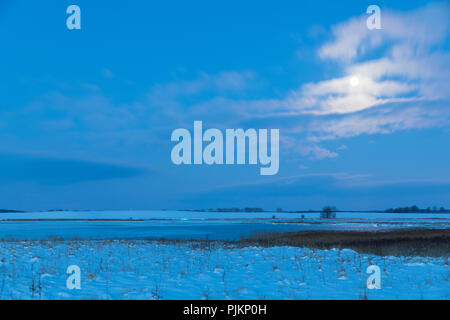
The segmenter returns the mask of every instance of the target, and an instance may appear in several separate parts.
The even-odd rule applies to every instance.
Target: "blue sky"
[[[367,209],[416,204],[420,206],[450,206],[449,132],[450,72],[449,28],[450,6],[448,2],[400,1],[363,2],[359,1],[186,1],[143,2],[75,1],[0,1],[1,74],[0,81],[0,207],[29,210],[62,209],[169,209],[254,206],[267,208],[306,209],[332,205],[345,209]],[[200,120],[208,128],[280,128],[280,170],[277,176],[259,176],[259,166],[174,166],[170,159],[172,131],[178,128],[192,129],[194,120]],[[66,9],[72,3],[81,7],[82,30],[66,29]],[[382,30],[368,30],[366,8],[375,3],[381,8]],[[356,77],[358,86],[349,84]]]

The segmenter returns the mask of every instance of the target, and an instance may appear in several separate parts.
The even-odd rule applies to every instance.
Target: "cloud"
[[[149,96],[153,101],[157,101],[160,99],[173,99],[188,96],[192,96],[207,92],[223,93],[230,92],[237,92],[248,88],[250,81],[254,79],[254,74],[249,71],[238,72],[236,71],[226,71],[213,75],[205,73],[200,73],[197,79],[188,81],[177,81],[162,85],[156,85],[150,92]]]
[[[117,179],[122,179],[134,177],[144,173],[143,169],[116,164],[73,159],[65,159],[50,157],[25,154],[0,154],[0,170],[2,173],[2,181],[32,181],[44,184],[54,184],[63,185],[87,181],[91,181]]]
[[[360,17],[356,18],[353,18],[346,22],[333,26],[332,33],[334,40],[322,46],[319,51],[320,58],[325,59],[334,59],[346,62],[352,60],[357,56],[359,48],[362,42],[367,36],[369,34],[364,17]],[[374,47],[379,41],[378,37],[369,39],[373,40],[370,42]]]
[[[346,145],[342,145],[336,149],[339,151],[342,150],[348,150],[349,149]]]
[[[287,136],[283,136],[281,139],[281,143],[283,144],[283,149],[287,150],[291,153],[297,154],[303,157],[307,157],[312,160],[321,160],[329,158],[337,158],[338,154],[320,146],[316,144],[305,142],[298,142],[295,138]]]
[[[351,19],[334,27],[332,31],[333,39],[322,46],[318,53],[320,58],[336,60],[346,76],[317,83],[305,85],[302,89],[300,103],[306,102],[307,107],[317,114],[340,113],[349,113],[366,109],[391,102],[406,102],[414,100],[434,100],[450,96],[445,86],[450,82],[450,70],[446,67],[450,62],[450,56],[444,46],[449,34],[450,7],[445,3],[437,3],[405,13],[382,10],[382,30],[368,30],[365,24],[366,16]],[[360,84],[353,87],[347,83],[349,78],[359,79]],[[374,55],[377,49],[379,53],[370,59],[365,58]]]
[[[414,92],[417,88],[416,86],[395,81],[381,81],[377,82],[366,76],[356,74],[351,76],[322,81],[317,83],[310,83],[303,85],[300,91],[295,93],[289,98],[290,102],[291,108],[296,110],[301,114],[313,114],[318,115],[351,113],[367,109],[375,106],[393,102],[413,101],[418,98],[409,98],[403,95]]]
[[[415,107],[398,110],[384,110],[384,112],[374,111],[376,112],[357,114],[336,119],[326,120],[315,120],[310,125],[310,131],[311,135],[308,140],[315,142],[345,138],[349,138],[363,134],[389,134],[401,130],[430,128],[440,126],[445,126],[450,124],[448,111],[444,113],[439,109],[433,110]]]
[[[299,149],[301,154],[306,156],[307,155],[312,155],[311,158],[312,159],[320,160],[328,158],[334,158],[338,157],[338,154],[317,145],[312,145],[310,146],[303,146]]]
[[[115,77],[115,74],[109,69],[105,68],[101,70],[101,72],[102,76],[108,79],[111,79]]]
[[[450,10],[448,4],[444,3],[433,3],[424,7],[408,12],[395,12],[388,10],[381,9],[382,30],[369,30],[366,26],[367,15],[350,19],[348,21],[335,25],[332,30],[333,39],[322,46],[319,50],[319,56],[323,59],[332,59],[347,63],[367,54],[373,49],[378,48],[387,43],[394,45],[406,46],[412,49],[418,53],[427,53],[432,46],[442,43],[448,35]]]
[[[333,27],[331,40],[321,46],[318,52],[319,58],[335,60],[344,76],[318,82],[305,84],[288,98],[288,103],[294,111],[319,115],[353,113],[389,103],[400,103],[422,100],[433,100],[450,97],[446,87],[450,80],[450,72],[447,66],[450,64],[450,54],[442,47],[448,38],[449,28],[450,8],[446,3],[434,4],[406,13],[399,13],[382,9],[382,30],[369,30],[366,26],[367,16],[352,18]]]
[[[60,117],[58,119],[44,120],[40,122],[41,126],[49,130],[53,129],[58,130],[71,129],[76,127],[84,129],[88,131],[95,131],[116,130],[126,128],[136,124],[138,121],[137,117],[141,114],[138,104],[124,105],[116,105],[110,99],[99,93],[95,93],[80,97],[74,97],[57,92],[53,92],[42,97],[39,104],[31,104],[25,108],[24,113],[29,115],[33,113],[45,119],[45,115],[50,111]]]

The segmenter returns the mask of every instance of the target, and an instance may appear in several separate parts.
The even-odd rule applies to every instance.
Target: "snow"
[[[357,253],[349,249],[318,250],[290,247],[274,247],[270,248],[254,247],[239,248],[235,246],[216,243],[210,247],[197,245],[193,242],[171,244],[152,241],[99,240],[67,241],[0,241],[0,299],[448,299],[450,294],[448,258],[411,257],[381,257]],[[81,269],[81,290],[70,290],[66,288],[66,267],[77,264]],[[366,286],[366,268],[372,264],[378,265],[381,270],[381,290],[369,290]]]

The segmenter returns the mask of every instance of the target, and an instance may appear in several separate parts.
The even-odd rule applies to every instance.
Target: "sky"
[[[450,87],[450,2],[402,1],[188,1],[47,1],[0,0],[0,208],[31,210],[63,209],[88,210],[204,209],[222,207],[257,207],[296,210],[319,209],[327,204],[350,210],[382,209],[409,205],[450,207]],[[171,160],[171,133],[178,128],[193,129],[194,121],[202,121],[204,128],[280,129],[280,167],[277,175],[261,176],[256,165],[175,166]],[[68,30],[66,8],[74,3],[81,8],[81,30]],[[381,30],[367,28],[367,7],[373,4],[380,6]]]

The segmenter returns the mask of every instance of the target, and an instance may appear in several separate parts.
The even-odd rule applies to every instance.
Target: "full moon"
[[[352,78],[351,76],[350,82],[351,86],[355,87],[359,85],[360,81],[358,77],[354,76]]]

